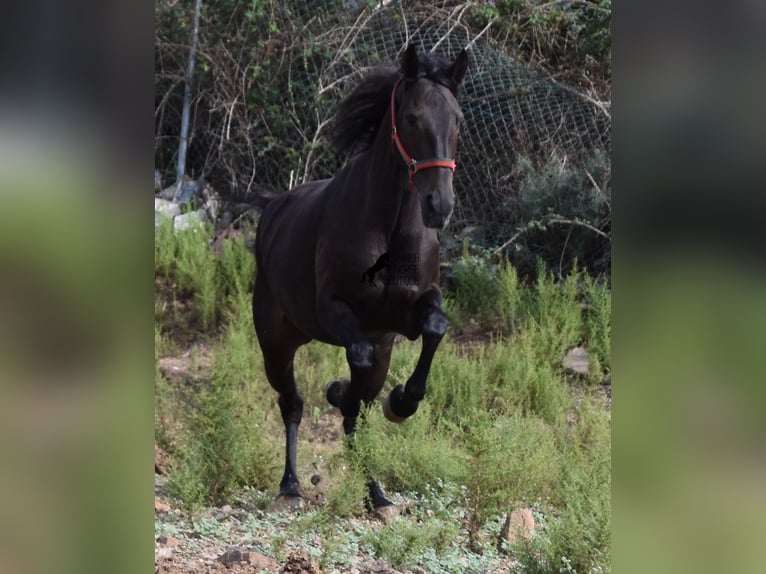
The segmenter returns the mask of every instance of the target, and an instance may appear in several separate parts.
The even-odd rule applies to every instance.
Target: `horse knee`
[[[278,403],[284,423],[286,424],[293,423],[300,424],[302,418],[304,402],[301,396],[297,393],[288,395],[284,393],[279,395]]]
[[[440,309],[432,309],[426,316],[422,325],[422,335],[442,338],[446,332],[449,325],[449,321],[445,313]]]
[[[367,341],[363,340],[351,344],[347,349],[347,361],[352,368],[369,368],[373,365],[374,350],[373,346]]]

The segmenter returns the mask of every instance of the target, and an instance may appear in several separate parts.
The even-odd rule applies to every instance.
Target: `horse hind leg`
[[[351,367],[351,379],[345,379],[331,382],[326,389],[327,398],[329,403],[339,408],[344,418],[343,423],[344,432],[348,439],[349,448],[354,448],[354,439],[358,418],[362,413],[361,404],[370,405],[376,398],[385,381],[388,371],[393,343],[393,335],[374,345],[373,363],[371,368],[361,368]],[[368,510],[381,510],[394,505],[387,499],[378,483],[374,479],[366,469],[368,495],[365,502]]]
[[[256,281],[256,293],[254,297],[253,312],[257,335],[262,351],[266,376],[270,384],[279,393],[278,402],[285,429],[285,464],[283,476],[280,482],[279,495],[284,498],[299,500],[301,496],[297,471],[297,441],[298,431],[302,418],[304,402],[298,390],[294,375],[294,356],[298,347],[307,341],[301,335],[281,314],[273,301],[268,301],[262,294],[259,298]]]

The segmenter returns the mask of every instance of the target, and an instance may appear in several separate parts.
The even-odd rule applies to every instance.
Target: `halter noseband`
[[[446,158],[440,157],[421,160],[417,160],[411,157],[406,150],[399,136],[396,123],[395,104],[395,97],[396,91],[403,78],[400,77],[395,84],[391,94],[391,102],[392,146],[396,146],[401,156],[408,168],[408,191],[412,190],[414,183],[414,176],[417,172],[425,169],[441,167],[450,169],[453,173],[456,169],[456,161],[452,158]]]

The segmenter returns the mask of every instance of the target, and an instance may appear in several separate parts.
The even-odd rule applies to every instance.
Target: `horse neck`
[[[387,234],[387,243],[392,246],[413,241],[419,241],[426,229],[422,223],[419,201],[416,190],[407,189],[407,172],[403,161],[399,154],[392,149],[390,116],[388,111],[378,130],[375,140],[366,154],[368,184],[366,192],[366,214],[374,224]]]

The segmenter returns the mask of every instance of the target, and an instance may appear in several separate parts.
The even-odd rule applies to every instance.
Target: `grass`
[[[289,523],[271,542],[271,554],[282,556],[296,536],[320,540],[322,566],[344,570],[360,552],[386,560],[394,567],[420,566],[431,572],[480,571],[499,556],[495,548],[502,518],[514,508],[534,507],[540,519],[534,540],[503,548],[520,562],[522,572],[610,571],[610,422],[600,400],[599,387],[610,374],[610,293],[607,285],[578,271],[558,281],[541,270],[533,284],[523,284],[509,263],[466,253],[456,266],[457,289],[445,300],[455,334],[478,325],[490,340],[468,344],[447,334],[434,361],[425,398],[416,415],[399,426],[386,421],[375,403],[360,422],[352,453],[311,435],[308,429],[331,411],[323,396],[326,382],[349,374],[342,349],[314,343],[299,350],[295,366],[305,403],[298,464],[304,491],[323,492],[327,503]],[[186,380],[169,380],[157,369],[156,440],[173,458],[167,489],[189,513],[203,513],[206,506],[234,502],[245,492],[258,492],[260,506],[276,493],[284,449],[283,429],[273,392],[266,381],[252,323],[249,292],[254,266],[242,243],[230,242],[218,256],[199,235],[160,228],[157,235],[156,274],[162,284],[176,287],[157,298],[184,300],[193,319],[185,323],[166,311],[156,315],[155,346],[157,358],[182,350],[173,329],[194,329],[205,346],[205,358],[190,366]],[[369,469],[390,495],[405,493],[410,513],[379,527],[353,521],[364,515],[365,468]],[[417,360],[421,343],[404,341],[395,346],[385,393],[396,384],[405,382]],[[588,376],[573,376],[560,365],[566,350],[579,345],[590,351],[591,367]],[[307,479],[318,467],[325,480],[314,490]]]

